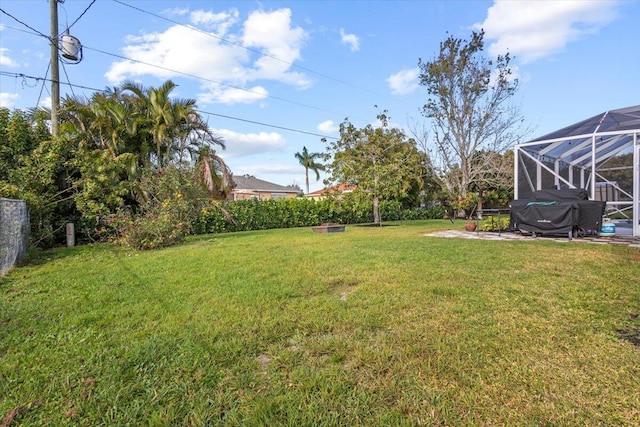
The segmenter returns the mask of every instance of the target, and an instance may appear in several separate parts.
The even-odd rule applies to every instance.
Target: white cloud
[[[393,94],[403,95],[415,92],[419,87],[419,68],[413,68],[411,69],[403,70],[390,76],[387,80]]]
[[[229,105],[234,104],[249,104],[264,99],[268,96],[268,92],[264,87],[258,86],[250,88],[237,88],[227,87],[215,84],[205,85],[207,91],[198,94],[198,103],[206,105],[212,103],[220,103]]]
[[[213,132],[223,138],[226,146],[226,150],[219,152],[220,156],[224,158],[235,157],[241,157],[264,153],[281,151],[286,144],[284,138],[279,134],[275,132],[266,132],[242,134],[228,129],[213,129]]]
[[[107,79],[114,85],[128,78],[144,75],[151,75],[165,79],[174,77],[183,73],[217,81],[229,80],[232,75],[236,81],[242,81],[243,72],[237,72],[238,66],[248,58],[247,52],[235,46],[220,44],[217,39],[181,26],[174,26],[161,33],[153,33],[140,36],[131,36],[127,38],[128,45],[123,48],[124,56],[137,60],[139,62],[125,61],[113,63],[106,74]]]
[[[19,98],[18,94],[12,93],[1,92],[0,95],[0,107],[11,109],[15,108],[16,102]]]
[[[51,96],[47,96],[49,97],[46,97],[42,100],[40,102],[38,105],[38,106],[48,108],[50,109],[52,105],[52,100]]]
[[[176,8],[168,9],[164,10],[162,13],[166,15],[173,16],[181,16],[185,15],[189,13],[189,9],[185,7],[182,8],[178,7],[174,7]]]
[[[19,65],[9,57],[8,54],[10,50],[6,48],[0,48],[0,65],[4,67],[16,67]]]
[[[338,126],[331,120],[327,120],[317,125],[317,129],[322,132],[327,133],[335,133],[339,131],[339,126]]]
[[[190,21],[196,26],[201,26],[206,29],[214,32],[219,36],[224,36],[237,21],[239,16],[239,13],[237,9],[232,9],[227,12],[216,13],[199,10],[190,13]]]
[[[212,103],[256,102],[269,95],[266,85],[251,85],[258,80],[272,80],[292,85],[298,88],[308,88],[312,82],[302,73],[289,71],[293,62],[300,59],[302,46],[308,34],[301,28],[291,26],[291,10],[281,9],[271,12],[253,11],[237,32],[232,32],[239,19],[239,13],[235,8],[224,12],[216,13],[199,10],[189,14],[193,26],[217,33],[217,37],[179,25],[172,26],[163,31],[126,37],[126,44],[122,49],[123,55],[136,61],[123,60],[113,63],[105,75],[111,84],[116,85],[127,79],[132,79],[144,75],[150,75],[162,79],[189,76],[201,79],[204,93],[199,94],[200,99]],[[219,40],[221,35],[234,44]],[[260,56],[254,51],[260,51],[269,56]],[[241,44],[251,49],[241,48]],[[249,88],[245,92],[239,88]]]
[[[568,0],[546,1],[517,1],[495,0],[494,5],[489,8],[486,19],[481,23],[476,24],[472,27],[477,30],[481,28],[485,29],[485,39],[494,41],[489,47],[489,53],[494,56],[508,52],[518,58],[521,63],[531,62],[562,51],[568,43],[597,32],[603,27],[614,20],[617,12],[618,2],[609,0]]]
[[[340,30],[341,42],[350,46],[350,49],[352,52],[357,51],[360,49],[360,40],[358,36],[354,34],[348,34],[341,28]]]
[[[261,56],[254,62],[252,71],[250,75],[250,79],[269,79],[282,80],[288,83],[304,88],[309,86],[310,82],[303,74],[288,71],[293,62],[301,58],[301,50],[307,37],[307,33],[301,27],[291,28],[291,9],[280,9],[272,12],[265,12],[260,10],[252,12],[244,24],[244,32],[242,38],[244,45],[251,48],[256,48],[264,52],[266,56]]]

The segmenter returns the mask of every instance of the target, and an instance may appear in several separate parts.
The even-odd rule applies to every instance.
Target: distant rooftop
[[[356,188],[354,185],[346,184],[339,184],[339,185],[323,188],[307,194],[307,197],[321,196],[326,194],[339,193],[345,193],[352,192]]]
[[[291,187],[284,186],[259,179],[253,176],[249,175],[235,176],[234,174],[233,179],[236,184],[234,191],[237,192],[243,190],[248,190],[258,192],[287,193],[299,193],[299,190]]]

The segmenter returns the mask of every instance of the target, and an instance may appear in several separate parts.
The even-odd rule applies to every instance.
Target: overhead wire
[[[52,79],[28,75],[21,73],[15,73],[3,71],[0,71],[0,75],[10,77],[14,77],[19,78],[17,77],[33,79],[37,81],[41,80],[47,82],[52,82]],[[58,82],[63,85],[72,86],[78,88],[89,90],[100,92],[104,91],[103,89],[99,89],[92,87],[78,84],[68,83],[62,82]]]
[[[67,26],[67,30],[72,28],[87,12],[93,5],[96,1],[97,0],[92,0],[90,4],[87,7],[74,21],[71,25]]]
[[[28,28],[37,34],[41,36],[50,40],[51,40],[51,37],[42,33],[24,22],[20,20],[0,7],[0,12],[1,12],[15,20],[17,22]]]
[[[167,71],[196,79],[213,83],[261,96],[266,97],[300,106],[311,109],[345,117],[348,116],[342,113],[291,100],[273,95],[267,94],[260,92],[253,91],[249,89],[234,85],[184,72],[159,65],[150,63],[110,52],[84,45],[83,48],[106,55],[133,62]],[[35,34],[40,35],[37,31]]]
[[[199,76],[189,73],[173,69],[159,65],[150,63],[132,58],[127,57],[87,46],[82,46],[86,49],[129,61],[156,68],[200,80],[228,87],[261,96],[304,107],[336,115],[344,115],[342,113],[306,104],[269,94],[267,94],[227,83]]]
[[[111,0],[114,2],[149,15],[203,34],[248,51],[275,60],[293,67],[334,81],[374,95],[390,99],[387,95],[381,94],[371,90],[332,76],[285,60],[256,49],[242,45],[242,44],[192,26],[184,24],[161,15],[156,14],[136,6],[131,5],[120,0]],[[399,102],[405,105],[414,107],[414,105],[393,98],[393,102]]]
[[[257,95],[262,97],[266,97],[312,109],[336,115],[347,116],[343,113],[342,113],[302,103],[273,95],[267,94],[238,86],[184,72],[159,65],[150,63],[99,49],[84,45],[82,49],[86,49],[117,58],[137,63],[188,77],[217,84]],[[36,35],[43,35],[35,30],[34,30]],[[20,31],[26,31],[17,29]]]
[[[28,31],[24,29],[11,26],[10,25],[2,24],[2,28],[5,29],[9,29],[17,31],[26,33],[27,34],[36,35],[49,39],[51,38],[39,32],[35,31],[29,27],[27,27],[33,31]]]
[[[41,97],[43,92],[45,88],[46,80],[45,80],[48,75],[51,65],[51,61],[49,61],[46,72],[45,73],[45,79],[41,79],[43,80],[41,88],[39,94],[36,104],[36,108],[40,103]]]
[[[229,119],[236,120],[248,123],[260,125],[298,133],[303,134],[329,139],[338,139],[338,138],[321,134],[313,133],[315,132],[304,131],[287,127],[269,124],[261,122],[245,119],[235,117],[201,110],[196,110],[201,113]]]
[[[302,130],[258,121],[216,113],[199,109],[196,110],[200,113],[243,122],[289,131],[329,139],[338,139],[335,137],[316,133]],[[34,79],[35,81],[51,82],[51,79],[27,75],[20,73],[13,73],[2,71],[0,71],[0,75],[18,78],[17,77]],[[60,82],[62,84],[77,88],[91,90],[95,92],[105,92],[105,90],[82,85]],[[37,105],[39,104],[39,99]]]
[[[76,95],[74,91],[73,90],[73,84],[72,86],[66,69],[65,62],[63,61],[59,62],[62,64],[63,71],[67,79],[67,81],[69,84],[69,86],[73,96],[75,97]]]
[[[311,109],[345,117],[348,116],[342,113],[330,110],[272,95],[254,91],[249,89],[215,80],[176,70],[167,67],[142,61],[94,48],[83,46],[84,48],[121,59],[138,63],[196,79],[220,85],[285,102]],[[183,26],[195,31],[200,32],[225,42],[287,64],[338,82],[344,84],[379,95],[379,94],[325,74],[303,67],[297,65],[260,51],[256,49],[252,49],[242,45],[208,32],[189,26],[180,23],[118,0],[113,0],[114,2],[175,24]],[[317,136],[329,138],[334,138],[312,132],[298,130],[281,126],[213,113],[206,113],[212,115],[276,128],[286,130]],[[16,18],[12,15],[0,8],[1,11],[26,27],[32,30],[37,35],[50,39],[50,37],[43,34],[32,27]],[[97,0],[93,0],[69,27],[73,26],[82,18],[95,2]],[[64,69],[68,82],[63,84],[70,86],[73,94],[73,87],[79,87],[87,89],[101,91],[97,89],[71,84],[65,67]]]

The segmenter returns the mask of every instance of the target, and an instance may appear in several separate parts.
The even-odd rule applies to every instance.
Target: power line
[[[127,57],[87,46],[83,46],[83,48],[118,58],[167,71],[200,80],[228,87],[257,95],[266,97],[311,109],[337,115],[345,116],[343,113],[321,108],[280,97],[274,95],[266,94],[219,81],[176,70],[166,67]]]
[[[233,120],[279,129],[298,133],[330,139],[338,139],[338,138],[307,131],[271,124],[227,115],[201,110],[196,110],[201,113]],[[27,79],[33,79],[37,81],[51,82],[51,79],[26,75],[21,73],[13,73],[0,71],[0,75],[10,77]],[[76,84],[60,82],[62,84],[73,87],[78,88],[92,90],[98,92],[105,92],[105,90],[98,89],[86,86]]]
[[[46,82],[51,82],[52,80],[48,78],[44,77],[40,77],[32,76],[21,73],[13,73],[2,71],[0,71],[0,75],[10,77],[28,79],[33,79],[37,82],[43,81]],[[104,90],[82,85],[77,84],[67,83],[61,81],[60,84],[77,88],[85,89],[100,92],[104,92]]]
[[[120,55],[85,46],[85,48],[107,55],[153,67],[201,80],[229,87],[262,96],[329,113],[339,115],[344,115],[344,114],[329,110],[271,95],[257,92],[241,87],[183,72],[158,65],[149,63]],[[223,41],[251,51],[260,55],[268,57],[322,76],[348,85],[348,83],[303,67],[300,67],[276,57],[266,54],[255,49],[251,49],[231,41],[193,27],[184,26],[186,27]],[[274,128],[284,130],[296,132],[324,138],[336,139],[337,138],[312,132],[304,131],[282,126],[276,125],[209,112],[202,112],[204,113],[225,118]],[[140,11],[164,20],[183,26],[182,24],[122,2],[118,0],[112,0],[115,2]],[[74,97],[73,87],[102,92],[102,90],[80,85],[72,84],[64,67],[64,71],[67,78],[68,83],[59,82],[70,87]],[[4,13],[31,30],[37,35],[50,39],[50,37],[46,36],[2,9],[0,10]],[[34,77],[15,73],[13,77],[31,78],[37,81],[43,80],[43,84],[48,81],[51,83],[52,79]],[[82,18],[95,2],[97,0],[93,0],[90,4],[68,28],[70,28],[74,25]],[[0,73],[1,75],[11,76],[11,73]]]
[[[41,88],[39,94],[36,104],[36,108],[40,103],[43,91],[45,88],[46,84],[46,80],[43,79]],[[47,77],[50,69],[51,63],[51,61],[50,60],[45,74],[45,78]],[[37,80],[36,83],[37,85]]]
[[[176,70],[167,67],[138,60],[87,46],[83,45],[83,49],[87,49],[93,51],[117,58],[137,63],[188,77],[228,87],[257,95],[266,97],[300,106],[307,108],[340,116],[347,117],[346,114],[302,103],[277,96],[254,91],[249,89],[215,80]],[[27,31],[17,29],[16,30],[25,32]],[[32,34],[41,35],[37,32]],[[366,120],[359,118],[361,120],[366,121]]]
[[[302,103],[277,96],[254,91],[253,90],[203,77],[162,66],[138,60],[87,46],[82,45],[83,49],[87,49],[93,51],[117,58],[137,63],[151,67],[160,69],[195,79],[217,84],[257,95],[266,97],[300,106],[311,109],[336,115],[347,117],[346,114]],[[36,32],[30,34],[40,35],[49,38],[34,30]],[[26,32],[26,31],[14,28],[11,28],[16,30]],[[366,121],[366,120],[359,118],[361,120]]]
[[[303,67],[282,59],[242,45],[233,41],[199,29],[191,26],[185,25],[181,23],[118,0],[111,1],[149,15],[203,34],[262,56],[267,57],[291,66],[364,91],[389,99],[389,97],[350,83],[311,69]],[[103,54],[157,68],[200,80],[206,81],[257,95],[262,96],[324,112],[345,117],[350,116],[343,113],[321,108],[280,97],[255,91],[249,89],[183,72],[158,65],[149,63],[93,48],[83,46],[83,47]],[[1,11],[32,30],[39,35],[49,39],[51,38],[39,32],[0,8]],[[93,0],[89,5],[71,25],[69,28],[77,23],[86,13],[97,0]],[[394,99],[393,101],[402,103],[406,105],[413,106],[413,105]],[[368,120],[356,117],[352,117],[366,122]]]
[[[73,96],[76,97],[76,96],[73,90],[73,85],[70,84],[70,80],[66,69],[65,64],[64,62],[61,62],[63,70],[68,82]]]
[[[93,5],[96,1],[97,0],[92,0],[90,4],[87,7],[76,19],[72,24],[67,27],[67,30],[74,26],[86,13]]]
[[[415,107],[415,106],[400,100],[393,99],[388,96],[354,84],[309,68],[301,66],[253,48],[248,47],[228,39],[214,34],[176,21],[154,13],[126,3],[120,0],[111,0],[114,2],[165,21],[181,26],[219,40],[231,45],[238,47],[257,54],[261,56],[270,58],[293,67],[325,78],[369,93],[378,96],[388,99],[391,99],[395,102],[399,102],[408,106]]]
[[[51,37],[46,35],[35,29],[29,25],[15,17],[1,8],[0,7],[0,12],[1,12],[15,20],[17,22],[28,28],[37,34],[51,41]]]
[[[19,28],[4,24],[2,24],[2,28],[5,29],[9,29],[17,31],[26,33],[26,34],[42,36],[43,37],[49,39],[50,37],[45,35],[38,32],[28,31],[24,29]]]
[[[319,134],[307,131],[304,131],[287,127],[269,124],[261,122],[249,120],[216,113],[209,112],[201,110],[196,110],[203,114],[211,115],[215,116],[244,122],[248,123],[261,125],[279,129],[313,136],[317,136],[322,138],[331,139],[338,139],[340,138]]]
[[[83,45],[83,48],[117,58],[137,63],[181,75],[235,89],[256,95],[265,97],[323,112],[348,118],[348,114],[338,112],[291,100],[273,95],[260,92],[223,82],[172,69],[162,66],[142,61]],[[163,17],[116,0],[112,0],[115,2],[171,22],[181,25],[181,24]],[[222,40],[257,53],[264,56],[268,56],[256,50],[250,49],[224,39],[220,38]],[[188,28],[208,35],[217,38],[217,36],[192,27],[186,26]],[[368,120],[353,116],[353,118],[366,122]],[[272,58],[286,63],[295,66],[295,65],[274,57]],[[312,70],[307,70],[311,72],[322,75],[321,73],[317,73]],[[34,30],[39,35],[49,38]],[[325,77],[340,81],[329,76]],[[85,11],[89,9],[90,5]]]

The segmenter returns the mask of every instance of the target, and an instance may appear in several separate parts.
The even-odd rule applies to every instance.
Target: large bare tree
[[[505,169],[503,152],[521,140],[525,132],[521,126],[523,119],[518,108],[510,102],[520,85],[510,69],[511,56],[507,53],[490,60],[484,52],[484,31],[473,32],[469,41],[450,36],[441,43],[439,53],[429,61],[419,60],[420,73],[420,84],[426,87],[429,98],[422,110],[423,115],[431,120],[431,127],[425,126],[421,132],[413,132],[427,145],[435,174],[451,201],[456,202],[460,209],[469,201],[468,194],[474,187],[479,188],[496,185],[496,181],[512,180],[511,168]]]

